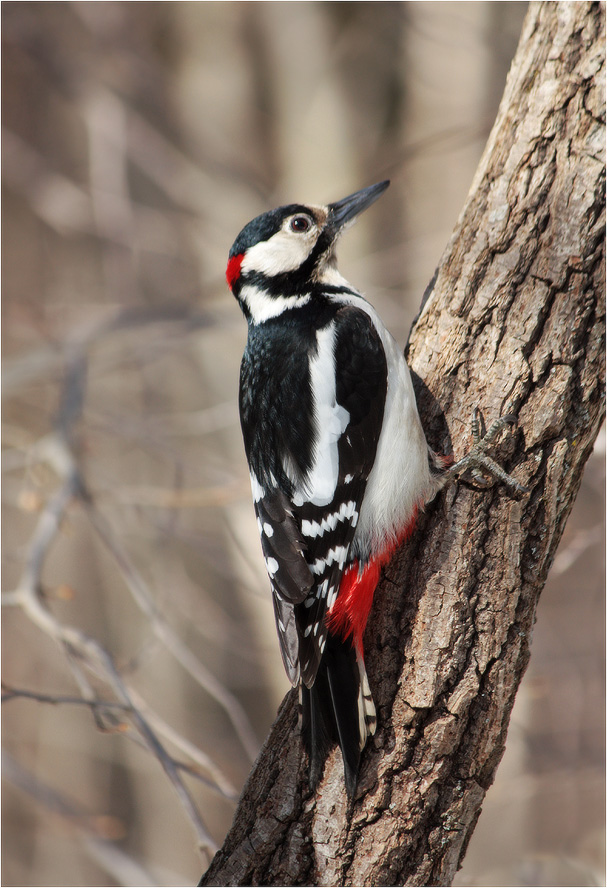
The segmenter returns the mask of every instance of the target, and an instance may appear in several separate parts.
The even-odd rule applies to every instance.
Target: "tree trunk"
[[[376,596],[366,637],[367,667],[378,710],[378,732],[363,756],[357,799],[348,811],[339,752],[331,753],[317,795],[310,796],[297,724],[296,692],[288,694],[244,791],[230,834],[200,884],[207,885],[449,885],[459,866],[504,749],[509,716],[527,661],[537,603],[604,413],[604,7],[597,3],[532,3],[499,112],[462,215],[439,266],[408,346],[408,362],[420,381],[417,400],[431,446],[440,451],[462,455],[468,447],[472,409],[480,405],[488,425],[500,414],[516,412],[520,425],[498,448],[500,460],[530,492],[517,500],[502,485],[483,490],[467,484],[452,485],[427,510],[416,533],[385,572]]]

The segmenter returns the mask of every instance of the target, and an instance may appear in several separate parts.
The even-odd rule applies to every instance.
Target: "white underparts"
[[[427,445],[419,417],[409,370],[402,352],[374,309],[361,295],[345,293],[333,297],[336,301],[355,306],[366,312],[380,335],[388,366],[388,382],[383,423],[373,467],[369,476],[355,534],[353,553],[355,557],[365,556],[380,551],[408,526],[418,507],[431,500],[437,491],[437,483],[430,472]],[[335,268],[326,269],[323,282],[335,286],[350,286]]]

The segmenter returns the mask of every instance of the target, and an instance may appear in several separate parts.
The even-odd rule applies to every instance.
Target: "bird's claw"
[[[500,481],[517,495],[521,496],[527,493],[528,489],[517,481],[485,452],[493,444],[502,430],[507,426],[517,426],[517,417],[513,414],[506,414],[494,421],[488,430],[483,434],[482,418],[479,408],[473,410],[472,425],[473,446],[469,452],[461,459],[448,468],[443,476],[445,483],[469,471],[477,484],[484,488],[492,487],[495,481]],[[491,479],[487,478],[486,474],[490,475]]]

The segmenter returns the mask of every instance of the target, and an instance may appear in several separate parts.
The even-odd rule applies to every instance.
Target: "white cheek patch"
[[[266,241],[262,241],[249,248],[246,253],[241,266],[241,274],[256,272],[271,276],[296,270],[304,263],[310,254],[316,242],[316,233],[311,231],[308,236],[280,230]]]

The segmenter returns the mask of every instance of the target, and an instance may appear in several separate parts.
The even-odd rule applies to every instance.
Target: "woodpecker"
[[[315,790],[329,750],[336,741],[341,748],[348,797],[354,796],[362,749],[376,728],[376,713],[364,664],[363,635],[381,570],[412,529],[418,512],[454,474],[485,463],[481,452],[499,430],[493,427],[482,441],[477,435],[474,453],[449,469],[428,447],[417,410],[410,373],[402,353],[371,304],[341,276],[336,267],[336,241],[345,228],[386,190],[390,182],[383,181],[326,206],[289,204],[256,217],[243,228],[229,252],[226,279],[248,322],[248,338],[241,365],[239,397],[240,418],[257,522],[270,583],[282,660],[291,683],[300,687],[302,735],[309,759],[309,787]],[[493,462],[489,470],[515,485]]]

